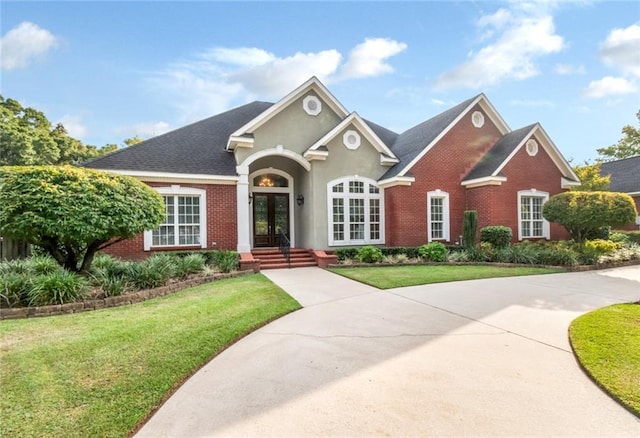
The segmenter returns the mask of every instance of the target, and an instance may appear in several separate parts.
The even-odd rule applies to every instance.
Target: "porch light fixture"
[[[296,199],[296,202],[298,206],[302,206],[304,203],[304,196],[301,194],[299,194]]]

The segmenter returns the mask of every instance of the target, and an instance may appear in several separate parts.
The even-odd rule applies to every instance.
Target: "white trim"
[[[320,100],[317,96],[313,95],[307,95],[303,100],[303,108],[305,112],[309,115],[313,116],[317,116],[322,110],[322,104]],[[312,102],[316,104],[316,108],[314,109],[310,108],[309,105]]]
[[[518,145],[511,153],[492,174],[492,176],[498,175],[518,151],[525,145],[528,140],[532,139],[534,134],[539,135],[543,141],[538,142],[549,156],[563,176],[576,181],[580,181],[569,164],[552,141],[539,123],[536,123]]]
[[[542,232],[542,236],[522,236],[521,217],[521,201],[523,197],[536,197],[544,199],[542,206],[549,200],[549,192],[539,191],[534,188],[533,189],[518,191],[517,194],[517,218],[518,236],[518,240],[531,239],[540,239],[538,238],[550,239],[550,224],[543,216]]]
[[[249,191],[249,182],[248,178],[249,168],[248,166],[237,166],[236,171],[239,176],[239,180],[236,189],[237,230],[237,253],[247,253],[251,251],[250,228],[250,218]]]
[[[640,191],[636,191],[638,192],[625,192],[629,195],[633,197],[633,196],[637,196],[640,195]]]
[[[437,241],[443,241],[450,242],[450,216],[449,193],[438,189],[437,190],[428,192],[427,195],[427,232],[428,242]],[[431,213],[431,200],[435,198],[443,200],[443,237],[436,239],[432,238],[432,231],[431,224],[432,226]]]
[[[254,143],[254,138],[250,137],[242,136],[233,136],[233,135],[229,137],[227,149],[234,149],[238,147],[247,148],[252,148]]]
[[[143,181],[151,182],[184,183],[199,183],[225,185],[235,185],[238,180],[238,176],[211,175],[201,174],[189,174],[162,172],[140,171],[113,169],[95,169],[111,173],[134,177]]]
[[[151,187],[163,196],[195,196],[199,197],[199,214],[200,220],[199,224],[200,232],[200,247],[204,249],[207,248],[207,207],[206,190],[190,187],[186,187],[178,185],[172,185],[168,187]],[[154,230],[148,230],[143,232],[143,239],[144,251],[149,251],[153,249],[175,248],[186,247],[190,247],[195,245],[184,245],[176,244],[172,245],[154,246],[152,244]],[[176,204],[176,210],[174,214],[178,215]],[[175,239],[179,238],[177,233]]]
[[[507,178],[502,176],[492,176],[479,178],[463,181],[462,180],[461,185],[469,188],[473,188],[490,185],[501,185],[502,183],[507,181]]]
[[[564,177],[561,177],[561,188],[566,189],[573,187],[575,187],[581,185],[581,182],[577,181],[573,181],[568,179]]]
[[[285,108],[300,97],[313,90],[341,119],[347,116],[348,112],[345,108],[329,91],[318,79],[314,76],[298,87],[272,106],[231,134],[230,138],[241,136],[246,133],[252,133]],[[227,149],[230,149],[230,143],[227,143]]]
[[[471,116],[472,123],[474,127],[479,128],[483,127],[485,122],[484,115],[479,111],[474,111]]]
[[[539,146],[537,141],[535,139],[531,138],[526,142],[526,151],[529,156],[536,156],[539,150]]]
[[[343,144],[347,149],[352,150],[357,150],[361,144],[361,138],[359,133],[355,130],[350,129],[346,131],[343,135]],[[354,140],[352,144],[349,140],[352,136]]]
[[[368,178],[355,175],[335,179],[327,183],[327,221],[328,246],[339,246],[381,244],[385,244],[385,226],[384,189],[380,188],[375,180]],[[350,232],[349,227],[349,208],[348,199],[365,199],[365,217],[364,228],[365,238],[361,240],[356,240],[346,239]],[[340,241],[334,240],[333,227],[333,199],[337,198],[343,199],[344,219],[344,227],[343,231],[345,239]],[[370,236],[370,199],[376,199],[379,201],[380,229],[380,239],[371,239],[367,237]],[[364,193],[350,194],[349,191],[349,181],[354,181],[363,182],[365,186]],[[332,189],[335,185],[343,183],[343,193],[333,193]],[[372,185],[378,188],[378,194],[373,194],[369,193],[368,185]]]
[[[304,155],[311,154],[322,146],[326,146],[329,142],[339,135],[342,131],[352,124],[357,131],[364,136],[381,155],[385,156],[385,162],[394,164],[400,162],[395,155],[382,141],[361,117],[355,112],[353,112],[321,138],[308,148]],[[381,162],[383,159],[381,156]]]
[[[499,131],[504,135],[510,131],[508,126],[493,106],[488,100],[484,94],[480,94],[443,130],[439,133],[437,137],[432,141],[407,165],[398,173],[398,176],[403,176],[418,162],[423,158],[425,154],[435,146],[445,135],[449,133],[458,122],[464,118],[475,105],[479,104],[485,112],[496,125]]]
[[[291,159],[295,161],[308,171],[312,168],[310,162],[301,155],[293,151],[286,149],[281,145],[277,145],[275,148],[265,149],[257,152],[247,157],[239,166],[248,166],[259,159],[270,156],[283,156]]]
[[[378,186],[385,189],[390,187],[399,186],[411,186],[412,183],[415,182],[415,177],[411,176],[398,176],[391,178],[378,181]]]
[[[288,173],[278,169],[270,168],[263,168],[254,172],[249,175],[249,195],[251,196],[255,193],[285,193],[289,194],[289,238],[291,243],[291,247],[295,249],[295,212],[294,208],[295,204],[294,193],[294,178]],[[288,182],[288,187],[258,187],[253,185],[253,182],[256,176],[262,175],[263,174],[276,174],[285,177]],[[253,208],[249,208],[249,212],[250,218],[249,223],[251,247],[254,248],[254,231],[253,227],[254,223],[253,212]]]

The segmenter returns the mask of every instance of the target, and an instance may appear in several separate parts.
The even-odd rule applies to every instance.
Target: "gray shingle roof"
[[[228,138],[236,130],[269,108],[273,103],[261,102],[253,102],[150,139],[133,146],[122,149],[108,155],[80,164],[84,167],[108,170],[125,170],[211,175],[236,176],[236,165],[234,155],[226,150]]]
[[[498,168],[524,139],[536,124],[534,124],[521,128],[506,134],[489,150],[464,178],[464,181],[492,176]]]
[[[387,147],[391,148],[398,136],[398,134],[394,132],[375,123],[368,120],[363,120],[374,132]]]
[[[475,96],[436,116],[407,130],[398,136],[393,144],[390,148],[400,161],[396,165],[389,169],[381,179],[386,179],[395,177],[415,158],[444,130],[479,96]]]
[[[640,156],[637,156],[620,160],[607,162],[601,164],[600,172],[602,176],[610,175],[610,189],[613,191],[628,193],[640,192]]]

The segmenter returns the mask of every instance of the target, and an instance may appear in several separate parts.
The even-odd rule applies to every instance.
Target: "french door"
[[[253,217],[254,247],[277,247],[280,243],[280,232],[284,233],[289,238],[289,193],[261,193],[253,192]]]

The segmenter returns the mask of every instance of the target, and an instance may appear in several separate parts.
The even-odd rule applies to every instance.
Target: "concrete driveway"
[[[139,432],[137,437],[280,436],[352,436],[640,436],[640,420],[615,403],[588,379],[578,367],[567,340],[567,326],[577,315],[613,303],[635,301],[640,298],[640,266],[612,270],[458,282],[381,291],[316,268],[268,271],[264,274],[294,297],[305,307],[256,331],[222,353],[186,382]]]

